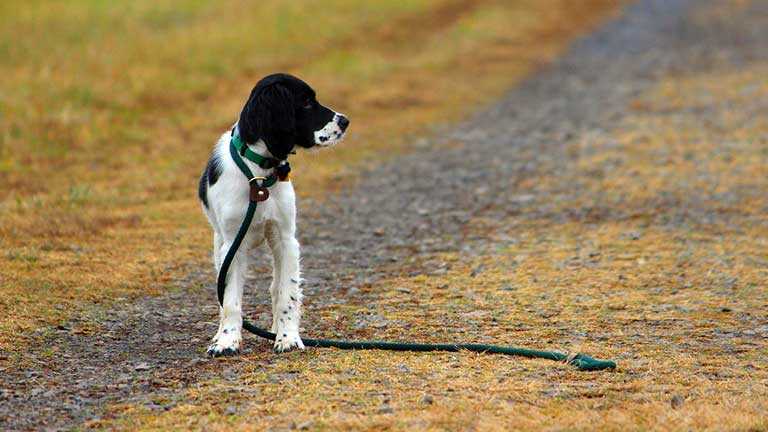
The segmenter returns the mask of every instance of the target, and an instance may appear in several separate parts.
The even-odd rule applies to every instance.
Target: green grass
[[[5,7],[0,12],[0,39],[13,42],[5,47],[0,66],[4,79],[0,130],[11,131],[2,135],[3,173],[16,182],[25,182],[21,175],[40,175],[53,163],[74,170],[87,181],[102,180],[109,169],[86,169],[95,160],[105,168],[154,162],[162,142],[151,142],[152,134],[145,121],[154,115],[160,123],[171,122],[170,126],[182,126],[190,105],[207,103],[220,83],[248,77],[245,87],[262,71],[289,67],[309,55],[321,55],[330,42],[352,36],[364,28],[377,25],[401,14],[418,13],[437,3],[431,0],[362,3],[349,1],[333,0],[300,2],[277,1],[267,2],[162,2],[138,1],[125,4],[109,2],[31,2]],[[22,183],[2,194],[27,193],[36,187]],[[102,156],[90,153],[100,148],[107,149]]]

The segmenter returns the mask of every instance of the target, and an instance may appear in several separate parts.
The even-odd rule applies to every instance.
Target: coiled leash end
[[[617,365],[614,361],[606,360],[598,360],[584,354],[578,354],[568,363],[575,366],[580,370],[585,371],[593,371],[609,369],[616,369]]]

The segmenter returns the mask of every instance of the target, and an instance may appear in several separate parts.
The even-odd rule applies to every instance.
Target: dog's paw
[[[207,354],[212,357],[229,356],[238,355],[241,341],[241,332],[237,329],[225,329],[213,339],[212,343],[207,350]]]
[[[207,355],[211,357],[219,357],[234,356],[239,354],[239,348],[234,348],[228,347],[224,348],[216,344],[213,344],[208,347],[207,351]]]
[[[274,351],[279,353],[288,351],[292,350],[296,348],[301,349],[306,349],[298,333],[296,331],[292,333],[277,333],[276,338],[274,345]]]

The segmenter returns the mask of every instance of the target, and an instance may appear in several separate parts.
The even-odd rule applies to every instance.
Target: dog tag
[[[262,186],[257,186],[256,184],[252,184],[250,190],[250,200],[253,202],[259,202],[267,200],[269,197],[269,192],[267,188]]]

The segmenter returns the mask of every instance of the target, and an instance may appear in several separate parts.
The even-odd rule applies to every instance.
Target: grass
[[[358,329],[351,325],[367,304],[336,306],[311,311],[318,321],[331,322],[341,333],[362,337],[398,338],[404,327],[413,339],[438,341],[464,334],[480,335],[480,340],[580,351],[619,361],[619,369],[613,373],[584,374],[551,362],[494,357],[467,353],[421,354],[316,350],[276,357],[263,350],[225,363],[243,372],[237,383],[221,379],[197,384],[163,401],[165,412],[129,403],[111,407],[111,417],[90,426],[129,429],[262,430],[268,428],[390,430],[764,430],[768,428],[768,370],[764,367],[768,346],[768,263],[765,257],[768,234],[764,216],[768,203],[765,167],[768,162],[768,121],[760,113],[768,94],[768,63],[750,63],[683,75],[660,77],[654,87],[631,102],[612,130],[582,130],[571,142],[565,167],[547,158],[523,184],[510,185],[511,190],[524,190],[534,198],[528,206],[548,206],[534,218],[522,213],[500,220],[473,219],[466,230],[498,246],[496,252],[470,260],[451,253],[416,257],[398,266],[389,282],[361,289],[385,320],[399,324],[379,329]],[[443,272],[411,277],[412,270],[445,268]]]
[[[567,1],[419,0],[362,3],[340,0],[296,2],[268,1],[255,4],[232,0],[214,3],[195,1],[139,1],[126,5],[97,1],[55,3],[35,1],[0,6],[0,180],[6,186],[0,193],[0,319],[0,347],[6,355],[26,345],[18,340],[35,338],[31,330],[60,323],[84,310],[145,295],[158,295],[193,266],[208,265],[208,232],[193,195],[197,176],[217,135],[230,125],[256,79],[277,69],[298,74],[319,89],[321,100],[349,114],[354,124],[349,141],[332,156],[302,156],[294,163],[299,193],[320,196],[354,180],[354,173],[374,158],[405,151],[412,136],[428,132],[437,123],[452,122],[499,94],[540,65],[555,57],[571,40],[617,9],[617,1],[593,0],[576,4]]]

